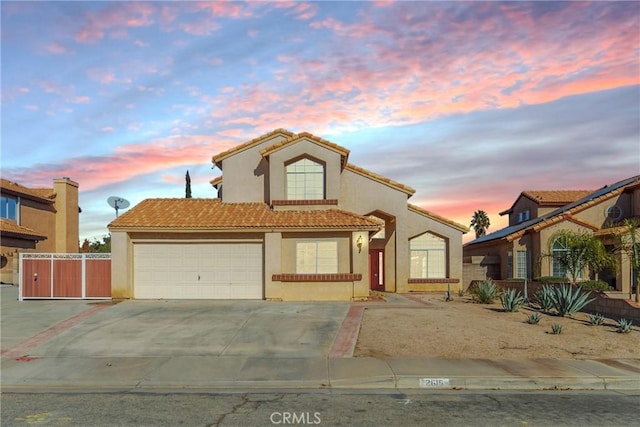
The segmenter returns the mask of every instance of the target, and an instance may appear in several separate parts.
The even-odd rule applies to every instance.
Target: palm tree
[[[547,256],[551,257],[554,261],[559,263],[565,270],[572,284],[576,284],[583,271],[588,268],[590,274],[595,274],[607,267],[613,267],[615,264],[615,260],[612,254],[608,253],[604,245],[600,239],[588,232],[567,230],[563,229],[556,232],[548,239],[549,245]],[[559,241],[562,250],[553,250]]]
[[[485,235],[487,230],[490,225],[490,221],[488,216],[486,212],[482,210],[477,210],[479,211],[474,212],[470,225],[474,230],[477,238]]]

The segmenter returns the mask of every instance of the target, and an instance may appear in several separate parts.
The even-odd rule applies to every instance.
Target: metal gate
[[[111,299],[111,254],[98,253],[74,254],[46,253],[20,253],[20,264],[19,301],[26,299]]]

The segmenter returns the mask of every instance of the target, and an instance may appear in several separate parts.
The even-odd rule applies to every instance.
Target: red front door
[[[384,249],[370,249],[369,254],[370,285],[370,290],[384,291]]]

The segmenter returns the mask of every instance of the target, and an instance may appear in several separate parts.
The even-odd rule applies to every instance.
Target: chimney
[[[79,214],[78,191],[79,184],[66,177],[58,179],[54,179],[54,184],[55,200],[54,204],[56,212],[55,247],[55,251],[59,253],[77,253],[79,242]]]

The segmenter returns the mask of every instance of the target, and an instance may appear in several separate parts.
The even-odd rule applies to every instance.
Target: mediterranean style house
[[[78,253],[79,228],[78,184],[68,178],[54,179],[52,188],[30,188],[3,178],[0,182],[0,227],[1,279],[3,283],[18,283],[18,252],[45,252]]]
[[[549,241],[558,230],[585,231],[601,238],[608,249],[613,249],[612,228],[620,224],[627,218],[640,217],[640,174],[603,187],[595,191],[523,191],[510,208],[499,214],[509,216],[509,225],[502,229],[478,238],[464,245],[464,261],[470,261],[485,266],[489,276],[494,279],[525,278],[529,279],[547,276],[565,277],[566,273],[560,263],[554,261],[553,254],[564,250],[560,241]],[[619,268],[615,271],[603,271],[599,278],[606,281],[617,290],[628,293],[631,288],[633,280],[628,258],[618,254]]]
[[[371,290],[398,292],[457,289],[462,279],[462,235],[469,229],[406,201],[416,192],[412,188],[349,163],[348,149],[306,132],[297,134],[283,129],[278,129],[212,157],[213,164],[224,173],[210,182],[218,191],[218,199],[146,199],[109,224],[112,249],[112,298],[173,298],[303,300],[356,300],[368,297]]]

